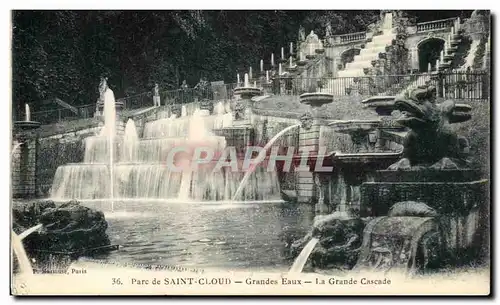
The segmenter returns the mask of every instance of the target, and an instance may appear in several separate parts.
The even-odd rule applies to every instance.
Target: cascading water
[[[300,124],[296,124],[288,127],[284,129],[274,136],[264,147],[259,153],[257,157],[252,161],[255,163],[259,163],[263,161],[266,156],[267,152],[268,149],[273,145],[275,141],[281,137],[284,134],[290,130],[291,130],[300,126]],[[249,179],[252,174],[259,167],[253,166],[255,167],[250,167],[250,168],[245,174],[238,188],[233,197],[233,200],[238,200]]]
[[[289,272],[290,273],[301,273],[310,255],[314,249],[319,240],[318,238],[312,238],[306,245],[301,252],[294,262]]]
[[[125,127],[123,142],[122,160],[126,162],[131,162],[137,158],[137,144],[139,139],[134,121],[131,119],[129,119]]]
[[[116,122],[116,113],[114,93],[111,89],[107,88],[104,94],[104,118],[106,134],[108,140],[109,154],[109,182],[110,189],[109,191],[110,197],[111,210],[113,210],[114,188],[114,162],[114,144]]]
[[[212,130],[231,126],[232,114],[227,112],[224,103],[214,105],[214,115],[210,115],[204,110],[194,109],[192,115],[177,118],[174,116],[145,123],[142,137],[138,138],[135,124],[131,119],[127,122],[124,136],[115,136],[111,150],[107,125],[98,136],[90,137],[85,140],[85,148],[84,163],[60,166],[57,170],[53,182],[51,196],[53,200],[61,201],[73,199],[84,200],[109,200],[112,190],[114,200],[164,200],[184,202],[189,201],[230,201],[238,188],[239,182],[243,179],[244,173],[231,171],[229,167],[216,168],[214,161],[204,164],[196,170],[184,169],[178,172],[167,165],[169,153],[173,148],[180,146],[186,147],[188,151],[201,146],[212,148],[216,151],[222,152],[226,146],[226,138],[212,134]],[[276,173],[261,168],[249,178],[242,192],[241,200],[250,201],[280,201],[279,183]],[[190,155],[186,160],[182,160],[183,153],[179,152],[175,156],[175,163],[190,160]],[[110,170],[112,170],[113,183],[109,184]],[[113,160],[113,167],[109,168],[109,160]]]

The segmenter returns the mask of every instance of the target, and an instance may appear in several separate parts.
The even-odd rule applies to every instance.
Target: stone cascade
[[[355,55],[353,61],[346,64],[345,70],[338,71],[337,78],[330,79],[323,87],[322,91],[332,93],[339,95],[344,95],[346,88],[350,88],[353,87],[358,77],[364,77],[371,70],[380,59],[385,57],[387,50],[391,46],[396,35],[394,29],[385,29],[381,35],[377,35],[370,38],[358,55]]]
[[[441,52],[440,57],[436,66],[436,71],[442,71],[451,68],[452,63],[453,59],[457,54],[458,46],[462,40],[460,19],[457,19],[450,28],[450,31],[446,39],[444,44],[444,48]]]
[[[386,52],[386,47],[391,45],[392,41],[396,35],[392,29],[386,30],[381,35],[373,36],[372,40],[366,43],[365,48],[361,49],[359,55],[355,55],[353,62],[347,63],[345,70],[339,71],[338,73],[338,77],[359,77],[365,75],[364,68],[370,68],[372,65],[372,61],[379,59],[379,53],[383,53]]]

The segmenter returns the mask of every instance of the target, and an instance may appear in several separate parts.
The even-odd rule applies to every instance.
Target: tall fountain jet
[[[122,151],[123,160],[130,162],[134,161],[137,153],[136,148],[139,140],[136,128],[135,123],[132,119],[129,119],[126,124],[124,133],[123,144],[123,153]]]
[[[29,104],[26,103],[25,106],[25,121],[29,122],[30,120],[31,122],[31,116]]]
[[[244,78],[244,87],[248,87],[250,86],[249,83],[249,77],[248,73],[245,73]]]
[[[105,128],[108,141],[109,153],[109,162],[110,184],[110,198],[111,208],[113,211],[114,199],[114,143],[116,120],[116,116],[115,99],[113,91],[106,85],[104,93],[104,116]]]

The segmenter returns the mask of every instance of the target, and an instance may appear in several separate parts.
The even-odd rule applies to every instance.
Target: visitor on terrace
[[[180,99],[182,104],[191,102],[189,96],[189,87],[186,80],[183,80],[179,90]]]
[[[196,90],[198,98],[198,100],[202,100],[204,98],[205,92],[207,89],[207,82],[202,76],[199,81],[194,88]]]

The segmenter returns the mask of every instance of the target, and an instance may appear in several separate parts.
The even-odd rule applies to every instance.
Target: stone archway
[[[444,39],[436,37],[427,38],[418,43],[417,47],[418,51],[419,72],[428,72],[428,66],[430,62],[432,70],[436,69],[435,68],[436,62],[440,57],[440,53],[444,48],[444,43],[445,43]]]
[[[359,55],[361,50],[362,49],[358,48],[352,47],[354,48],[350,48],[340,53],[340,58],[343,70],[345,68],[346,64],[351,62],[354,60],[354,56]]]

